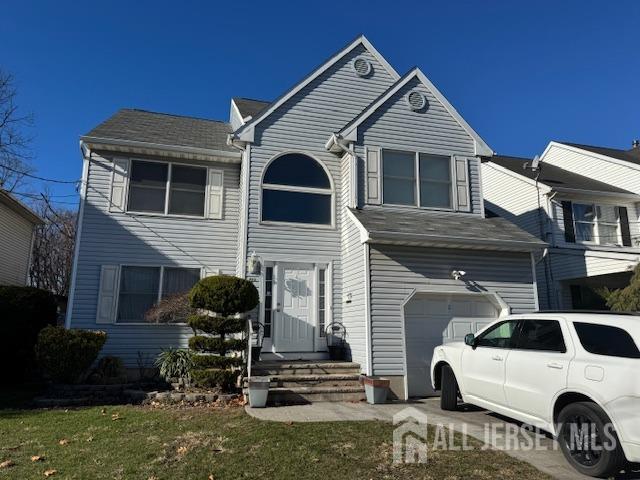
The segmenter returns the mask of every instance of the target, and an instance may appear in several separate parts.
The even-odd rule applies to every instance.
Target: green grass
[[[480,450],[478,442],[468,442],[477,448],[470,451],[430,451],[427,465],[395,465],[392,460],[392,425],[381,422],[302,423],[288,424],[259,421],[249,416],[240,408],[216,409],[195,408],[181,409],[158,409],[131,406],[86,408],[71,410],[30,410],[10,409],[0,410],[0,462],[9,459],[16,465],[0,470],[0,479],[44,479],[44,470],[57,469],[54,479],[209,479],[269,479],[429,479],[496,478],[525,480],[547,478],[528,464],[516,460],[500,452]],[[33,455],[41,455],[45,461],[31,462]]]

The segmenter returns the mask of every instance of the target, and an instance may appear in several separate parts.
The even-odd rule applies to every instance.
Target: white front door
[[[314,352],[315,326],[314,305],[315,273],[314,266],[289,264],[280,264],[278,269],[279,277],[278,284],[280,285],[275,316],[275,351],[280,352]]]

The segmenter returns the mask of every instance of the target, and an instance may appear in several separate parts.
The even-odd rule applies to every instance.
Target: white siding
[[[609,254],[606,252],[597,252],[599,253],[577,250],[573,251],[554,249],[551,252],[551,263],[553,271],[554,280],[556,281],[596,276],[629,271],[633,269],[640,259],[640,255],[628,254]]]
[[[25,285],[27,280],[32,241],[32,236],[34,227],[33,223],[5,205],[0,202],[0,285]]]
[[[101,329],[107,332],[108,336],[102,355],[119,355],[129,367],[136,367],[139,351],[147,363],[152,362],[159,350],[171,347],[184,347],[192,331],[187,326],[104,324],[95,325],[99,281],[101,266],[127,264],[158,266],[205,267],[208,271],[235,274],[237,250],[239,198],[239,166],[230,164],[215,164],[211,162],[188,162],[217,167],[224,170],[224,184],[225,192],[223,219],[219,220],[177,218],[109,212],[108,207],[112,164],[110,156],[99,156],[94,153],[89,165],[88,184],[83,217],[83,225],[76,276],[76,286],[71,318],[71,328]]]
[[[404,375],[404,352],[402,314],[402,304],[415,289],[435,289],[442,287],[465,291],[463,282],[451,280],[450,273],[453,268],[466,270],[466,278],[480,289],[497,293],[511,308],[513,314],[535,310],[535,304],[530,257],[529,253],[516,253],[433,249],[393,246],[371,246],[371,310],[373,373],[377,375]]]

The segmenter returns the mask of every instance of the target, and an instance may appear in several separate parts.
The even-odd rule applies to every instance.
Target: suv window
[[[586,351],[593,354],[629,358],[640,358],[640,351],[629,333],[621,328],[605,325],[578,322],[574,322],[574,326],[578,335],[580,342]]]
[[[560,324],[557,320],[524,320],[521,325],[515,348],[527,350],[546,351],[565,353],[566,348]]]
[[[508,320],[497,324],[490,328],[479,336],[476,345],[482,347],[505,348],[512,348],[513,342],[515,335],[514,335],[517,330],[518,320]]]

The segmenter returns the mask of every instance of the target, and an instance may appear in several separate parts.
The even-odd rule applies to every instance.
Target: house
[[[483,163],[484,195],[488,209],[549,243],[549,249],[536,260],[539,300],[542,309],[601,309],[607,306],[598,291],[603,288],[621,288],[628,284],[633,269],[640,261],[640,148],[635,141],[631,150],[623,150],[566,143],[551,142],[535,165],[532,159],[503,156],[495,156],[489,161]]]
[[[122,357],[129,366],[155,356],[161,348],[184,346],[191,333],[187,326],[148,324],[143,313],[162,296],[188,289],[200,276],[221,273],[251,278],[260,289],[261,303],[256,314],[264,327],[263,358],[320,359],[327,357],[325,331],[334,321],[344,324],[349,355],[363,373],[390,377],[394,393],[400,398],[431,393],[428,367],[435,344],[460,338],[506,312],[524,312],[538,308],[532,255],[546,243],[501,218],[484,218],[480,159],[494,153],[417,67],[400,76],[363,35],[358,37],[273,102],[232,98],[229,121],[215,121],[123,109],[82,137],[84,182],[73,283],[67,325],[73,328],[100,328],[109,334],[103,353]]]
[[[26,285],[28,281],[35,230],[36,226],[43,223],[42,219],[29,208],[5,190],[0,189],[0,285]]]

